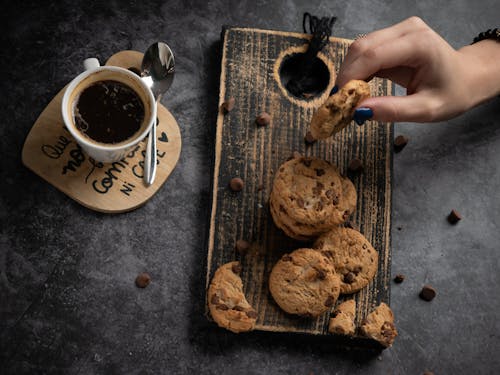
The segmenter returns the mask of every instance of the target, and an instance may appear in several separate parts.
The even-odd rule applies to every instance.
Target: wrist
[[[461,55],[463,71],[462,75],[467,81],[466,83],[469,90],[467,94],[471,96],[470,108],[471,108],[493,97],[500,95],[500,63],[500,42],[493,40],[483,40],[474,44],[463,47],[458,51]]]

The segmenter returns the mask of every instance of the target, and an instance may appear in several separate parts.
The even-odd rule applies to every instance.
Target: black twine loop
[[[323,49],[328,42],[329,37],[331,36],[332,28],[337,19],[336,17],[325,17],[319,18],[306,12],[303,18],[303,27],[304,33],[312,34],[312,38],[310,41],[307,51],[305,52],[300,60],[300,65],[297,71],[297,75],[291,78],[287,85],[287,89],[294,95],[298,97],[313,90],[314,81],[312,67],[317,54]]]

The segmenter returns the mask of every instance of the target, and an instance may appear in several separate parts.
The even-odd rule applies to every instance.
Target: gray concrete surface
[[[341,350],[318,338],[256,333],[236,336],[216,328],[203,317],[204,276],[210,179],[210,154],[213,143],[217,102],[220,28],[226,24],[299,31],[303,12],[339,17],[334,35],[350,38],[418,14],[456,48],[468,43],[479,32],[498,25],[498,1],[352,1],[209,1],[164,2],[118,1],[99,2],[78,0],[47,3],[33,1],[5,3],[1,13],[1,94],[0,305],[0,372],[7,374],[41,373],[90,374],[420,374],[429,369],[436,374],[500,374],[500,233],[500,153],[500,107],[497,99],[445,124],[396,124],[396,133],[410,135],[410,143],[394,160],[393,235],[392,272],[408,276],[402,285],[393,285],[391,301],[400,335],[392,348],[381,353]],[[182,128],[183,148],[180,162],[165,186],[147,205],[131,213],[109,216],[86,210],[21,165],[21,147],[30,128],[50,99],[79,71],[81,60],[94,55],[103,61],[119,49],[143,50],[157,39],[168,41],[176,55],[177,73],[171,92],[161,101],[172,111]],[[432,283],[439,294],[430,304],[418,299],[418,291],[424,283]],[[154,280],[148,288],[139,291],[133,284],[137,272],[148,271]],[[444,218],[453,207],[465,217],[457,226],[450,226]]]

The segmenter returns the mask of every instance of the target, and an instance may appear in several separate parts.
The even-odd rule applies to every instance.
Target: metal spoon
[[[141,74],[142,78],[151,89],[156,100],[157,105],[160,101],[162,96],[169,88],[173,82],[175,67],[174,55],[168,45],[162,42],[158,42],[151,45],[144,54],[141,67]],[[149,134],[145,157],[144,168],[144,180],[148,186],[153,184],[156,173],[157,157],[156,134],[156,122],[152,127]]]

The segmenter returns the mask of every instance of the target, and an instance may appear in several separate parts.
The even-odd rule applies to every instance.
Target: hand
[[[430,122],[445,120],[456,116],[493,96],[498,95],[500,90],[500,43],[492,40],[486,40],[456,51],[452,47],[418,17],[413,17],[391,27],[370,33],[365,37],[357,40],[351,45],[339,72],[336,83],[339,88],[352,79],[369,79],[375,76],[390,79],[407,89],[407,96],[372,97],[361,102],[354,118],[358,121],[370,118],[383,121],[397,121]]]

